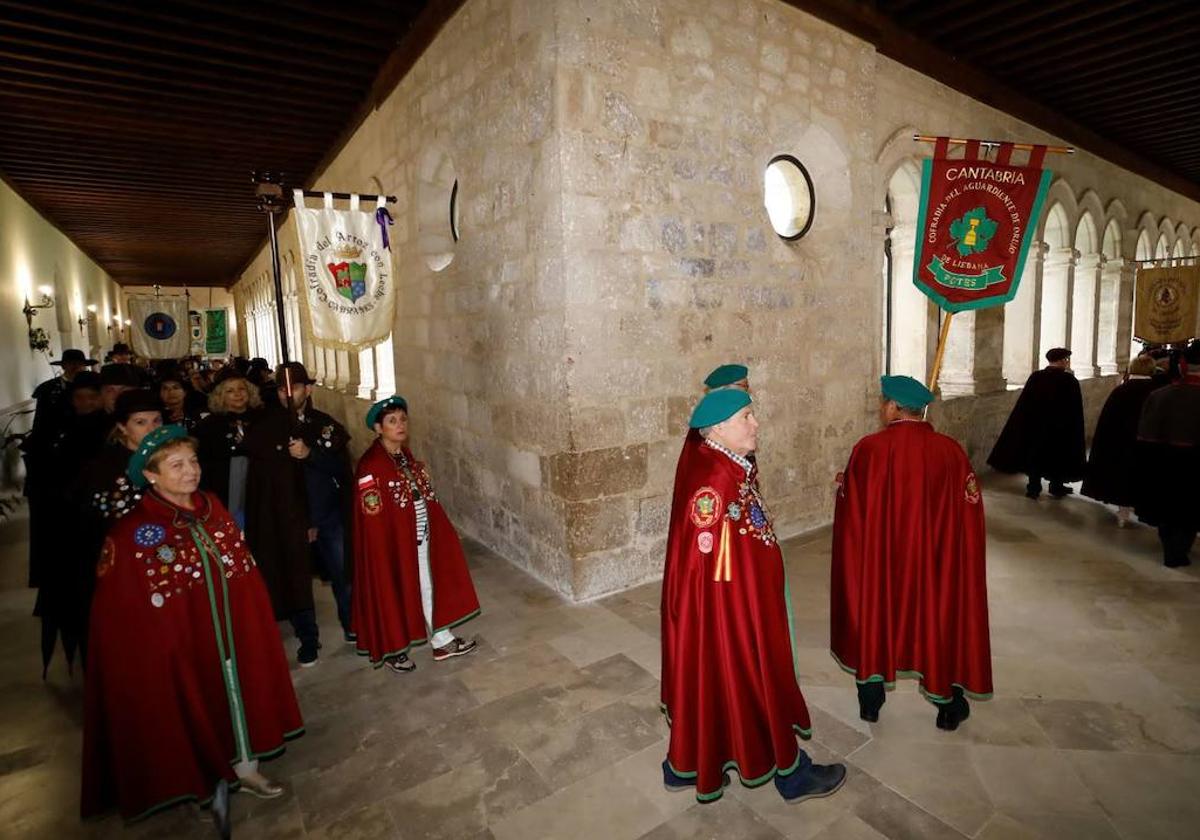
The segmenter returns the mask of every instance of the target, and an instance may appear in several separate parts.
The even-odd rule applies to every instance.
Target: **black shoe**
[[[837,763],[829,765],[811,764],[806,768],[787,775],[775,774],[775,786],[784,800],[790,803],[797,803],[809,799],[829,796],[838,790],[846,780],[846,769],[844,764]]]
[[[344,641],[348,644],[352,644],[356,643],[357,639],[357,634],[349,630],[344,629],[343,634]]]
[[[1041,490],[1039,486],[1039,488],[1027,487],[1025,493],[1025,497],[1036,501],[1040,498]]]
[[[970,714],[969,705],[961,688],[953,687],[953,699],[948,703],[938,705],[938,711],[936,721],[937,728],[948,731],[955,731],[960,723],[966,720]]]
[[[886,699],[886,692],[884,683],[880,682],[858,683],[857,688],[861,719],[868,722],[877,722],[879,718],[879,712]]]
[[[1181,558],[1164,559],[1164,566],[1171,568],[1178,568],[1192,565],[1191,564],[1190,558],[1185,556]]]
[[[230,801],[229,784],[227,780],[222,778],[218,783],[211,804],[212,817],[218,836],[223,840],[228,840],[231,836]]]
[[[311,667],[317,664],[319,644],[315,643],[309,644],[302,644],[298,652],[297,660],[301,668],[306,668]]]
[[[1062,484],[1052,484],[1049,489],[1049,492],[1052,497],[1060,499],[1072,494],[1075,492],[1073,488]]]

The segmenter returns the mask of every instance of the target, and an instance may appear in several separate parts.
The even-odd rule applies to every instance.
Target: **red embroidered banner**
[[[1032,241],[1052,174],[1041,168],[1046,146],[1034,146],[1026,166],[1011,165],[1012,143],[1001,144],[995,162],[980,159],[980,141],[968,141],[963,159],[947,158],[948,138],[938,137],[933,158],[924,160],[914,264],[914,283],[946,312],[957,312],[1005,304],[1016,295],[1028,249]]]

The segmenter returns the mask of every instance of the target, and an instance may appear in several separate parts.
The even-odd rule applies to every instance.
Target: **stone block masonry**
[[[732,360],[749,365],[760,422],[762,483],[780,534],[789,535],[830,521],[834,477],[860,436],[874,429],[882,360],[884,196],[898,158],[928,151],[897,140],[915,128],[964,136],[1051,139],[878,55],[871,46],[778,0],[468,0],[383,105],[371,115],[314,186],[396,194],[395,263],[399,292],[394,335],[396,386],[413,407],[414,449],[426,459],[455,525],[574,600],[589,600],[660,576],[673,476],[688,417],[709,369]],[[971,394],[939,404],[934,418],[981,462],[1015,397],[992,372],[1001,370],[1003,319],[975,321],[963,376],[976,375]],[[763,207],[763,167],[778,153],[794,154],[813,176],[817,219],[804,239],[789,243],[774,235]],[[1200,207],[1082,152],[1061,165],[1125,203],[1134,219],[1148,205],[1195,225]],[[459,181],[460,237],[444,270],[432,270],[420,244],[439,214],[420,184],[420,164],[434,149]],[[364,399],[325,392],[361,440]],[[1115,380],[1110,377],[1084,383],[1091,418]],[[262,273],[265,256],[247,271],[247,279]]]

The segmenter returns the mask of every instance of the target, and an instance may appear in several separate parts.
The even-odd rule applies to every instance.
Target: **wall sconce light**
[[[81,335],[85,333],[86,320],[81,314],[77,319],[77,323],[80,329]]]
[[[32,330],[33,318],[38,310],[54,307],[54,301],[52,295],[52,289],[48,286],[39,286],[38,291],[41,296],[41,301],[37,304],[31,304],[27,296],[24,302],[23,312],[27,320],[27,325]]]

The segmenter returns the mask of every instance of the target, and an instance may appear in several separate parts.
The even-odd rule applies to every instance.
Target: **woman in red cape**
[[[359,461],[356,472],[353,539],[355,585],[352,591],[352,624],[357,634],[357,653],[368,656],[375,668],[385,664],[397,674],[416,669],[408,654],[412,646],[429,642],[437,661],[473,652],[477,642],[458,638],[449,630],[480,614],[480,607],[458,536],[435,495],[426,466],[414,458],[408,447],[408,405],[402,397],[394,396],[376,403],[367,414],[367,425],[380,435]]]
[[[885,698],[884,686],[894,684],[897,674],[918,678],[922,692],[939,706],[938,727],[952,730],[969,714],[964,692],[983,698],[992,692],[986,584],[984,511],[979,485],[961,445],[922,420],[923,408],[934,396],[911,377],[883,377],[882,430],[861,439],[854,449],[836,495],[831,578],[831,650],[838,663],[857,678],[861,717],[873,723]]]
[[[738,389],[709,392],[693,412],[691,428],[706,429],[705,439],[690,458],[682,482],[684,495],[671,524],[667,562],[672,571],[663,591],[664,624],[669,622],[675,631],[663,640],[663,706],[672,730],[663,780],[670,789],[693,787],[702,803],[722,797],[726,770],[735,769],[745,786],[757,786],[773,779],[783,798],[793,801],[830,794],[840,786],[846,773],[841,765],[815,766],[798,746],[796,735],[809,736],[810,720],[795,670],[790,614],[782,556],[757,486],[757,470],[746,456],[753,451],[757,426],[750,409],[750,395]]]
[[[180,426],[170,425],[147,435],[131,459],[128,475],[135,485],[145,485],[147,473],[155,484],[132,511],[111,528],[102,549],[92,610],[85,698],[82,810],[84,818],[116,806],[125,819],[137,819],[187,799],[208,802],[220,780],[241,784],[242,789],[264,798],[279,796],[283,789],[257,772],[257,759],[281,753],[285,741],[303,733],[302,721],[267,593],[240,530],[214,495],[195,491],[200,477],[194,442]]]

